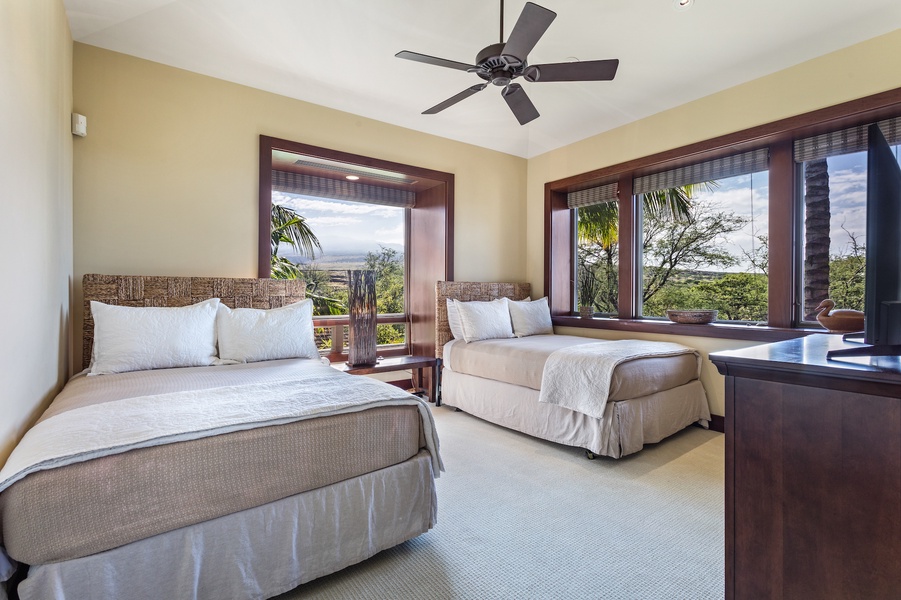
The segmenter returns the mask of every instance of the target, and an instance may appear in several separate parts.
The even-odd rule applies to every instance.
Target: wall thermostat
[[[85,137],[87,125],[86,116],[76,113],[72,113],[71,118],[71,133],[77,136]]]

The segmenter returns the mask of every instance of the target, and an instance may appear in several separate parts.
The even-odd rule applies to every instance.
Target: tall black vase
[[[377,314],[375,287],[375,272],[371,270],[350,270],[347,272],[349,293],[348,300],[349,330],[349,346],[347,363],[351,366],[360,366],[375,365],[377,358],[376,348],[377,344],[376,322]]]

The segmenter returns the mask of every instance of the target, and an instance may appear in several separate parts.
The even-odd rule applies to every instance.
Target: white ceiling
[[[536,0],[559,15],[529,55],[530,64],[620,58],[619,71],[612,82],[522,83],[542,117],[520,127],[494,85],[435,116],[420,112],[481,81],[475,74],[394,58],[397,51],[406,50],[472,64],[479,49],[499,41],[499,0],[64,0],[73,36],[77,41],[318,104],[400,126],[528,158],[867,39],[901,28],[901,0],[697,0],[689,11],[676,11],[671,0]],[[505,39],[520,13],[526,0],[506,0]]]

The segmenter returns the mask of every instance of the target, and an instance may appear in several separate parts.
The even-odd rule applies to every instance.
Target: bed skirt
[[[487,421],[549,441],[586,449],[596,454],[617,458],[637,452],[646,444],[657,442],[696,422],[707,428],[710,420],[709,408],[702,383],[698,380],[664,391],[637,398],[607,403],[603,418],[599,419],[558,406],[539,402],[539,391],[494,380],[458,373],[446,367],[442,371],[442,403],[459,409]]]
[[[151,598],[209,599],[261,599],[276,596],[314,579],[339,570],[428,531],[436,523],[437,505],[431,455],[425,450],[403,463],[247,510],[175,530],[86,557],[32,567],[17,589],[21,600],[79,600],[85,598],[132,600]]]

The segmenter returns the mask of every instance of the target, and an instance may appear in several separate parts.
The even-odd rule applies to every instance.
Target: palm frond
[[[306,219],[290,208],[282,205],[273,204],[271,211],[271,248],[273,257],[277,254],[280,243],[287,243],[303,255],[315,259],[315,249],[321,250],[321,245],[318,239],[306,222]]]

